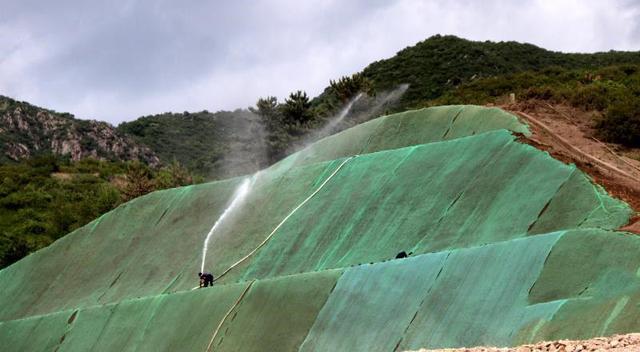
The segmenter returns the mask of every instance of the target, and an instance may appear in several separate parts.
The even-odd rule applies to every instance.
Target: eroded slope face
[[[236,210],[230,214],[211,237],[205,263],[216,276],[250,253],[247,259],[227,273],[213,289],[186,292],[196,285],[205,235],[226,208],[243,178],[157,192],[128,203],[40,251],[0,272],[0,341],[10,339],[22,330],[51,323],[68,335],[59,347],[82,350],[79,346],[114,350],[173,346],[194,336],[189,349],[204,349],[210,344],[221,350],[260,350],[267,346],[287,350],[343,350],[388,345],[388,349],[519,343],[554,337],[584,337],[597,329],[618,332],[637,327],[619,311],[635,300],[638,263],[628,253],[640,245],[634,236],[606,232],[627,223],[632,210],[594,185],[578,170],[516,140],[512,132],[529,133],[513,116],[496,109],[450,106],[403,113],[374,120],[321,141],[252,177],[251,190]],[[196,304],[176,302],[213,299],[221,302],[210,315],[198,316],[198,327],[187,324],[163,335],[162,319],[174,318],[173,327],[188,319]],[[573,330],[564,324],[585,310],[612,313],[611,318],[593,319]],[[615,260],[599,252],[598,241],[627,253]],[[581,255],[598,257],[596,261],[562,261],[577,254],[567,250],[574,241]],[[118,338],[117,326],[139,326],[126,341]],[[403,251],[414,253],[412,258],[371,265],[358,265],[387,261]],[[603,289],[611,279],[629,282],[610,291]],[[78,321],[67,324],[66,319],[79,307]],[[228,308],[235,312],[233,320],[223,319]],[[89,330],[105,330],[93,338]],[[132,314],[144,319],[145,330]],[[221,323],[221,334],[211,333]],[[12,321],[46,313],[55,314]]]

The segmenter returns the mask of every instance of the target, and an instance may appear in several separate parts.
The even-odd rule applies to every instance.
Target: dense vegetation
[[[436,35],[413,46],[403,49],[392,58],[375,62],[363,70],[362,74],[373,82],[376,90],[390,89],[402,83],[408,83],[410,86],[397,108],[402,109],[415,106],[423,101],[436,98],[464,83],[483,78],[493,77],[526,71],[539,70],[550,67],[559,67],[567,69],[594,68],[627,63],[640,63],[640,52],[611,52],[590,54],[569,54],[549,51],[532,45],[513,42],[475,42],[452,36],[442,36]]]
[[[584,110],[598,111],[602,112],[602,118],[594,123],[603,139],[632,147],[640,147],[640,64],[624,64],[599,68],[569,70],[555,66],[536,71],[530,71],[476,80],[461,85],[436,99],[425,101],[417,105],[437,105],[466,103],[474,104],[499,103],[508,93],[515,93],[521,100],[538,99],[552,102],[569,104]]]
[[[571,104],[582,109],[602,111],[602,119],[595,122],[604,139],[632,146],[640,146],[640,52],[613,52],[590,54],[568,54],[553,52],[527,44],[511,42],[474,42],[451,36],[435,36],[401,51],[392,58],[372,63],[361,72],[329,82],[329,86],[317,97],[311,98],[303,91],[294,91],[283,102],[274,97],[259,98],[255,107],[236,111],[167,113],[147,116],[119,125],[118,129],[74,119],[71,115],[57,113],[0,97],[0,142],[5,149],[11,143],[21,143],[36,150],[32,134],[44,138],[40,127],[30,125],[15,133],[6,124],[15,123],[15,107],[21,107],[20,117],[30,118],[44,113],[61,121],[55,133],[66,134],[64,127],[68,123],[86,151],[96,150],[96,139],[83,138],[100,130],[133,141],[141,156],[149,157],[144,148],[157,155],[164,166],[149,166],[132,160],[126,154],[116,155],[105,150],[95,154],[104,161],[87,159],[72,163],[67,156],[42,156],[19,162],[11,162],[4,153],[0,161],[0,267],[5,266],[34,250],[42,247],[127,200],[154,190],[188,184],[197,180],[213,180],[252,172],[275,162],[300,147],[326,135],[389,112],[412,108],[443,104],[500,102],[508,93],[515,93],[521,99],[540,99]],[[347,117],[337,120],[338,112],[347,105],[352,106]]]
[[[139,143],[149,146],[163,161],[167,162],[175,159],[191,171],[208,179],[218,179],[251,172],[265,166],[263,140],[263,129],[258,117],[246,110],[239,110],[233,111],[222,111],[214,113],[204,111],[193,113],[166,113],[142,117],[133,121],[120,124],[118,130],[130,136]]]
[[[112,162],[87,159],[77,162],[50,155],[37,157],[18,163],[0,165],[0,268],[8,265],[29,253],[45,246],[62,236],[92,220],[123,202],[158,189],[175,187],[192,183],[193,179],[189,173],[176,162],[158,170],[152,170],[147,166],[138,162]]]

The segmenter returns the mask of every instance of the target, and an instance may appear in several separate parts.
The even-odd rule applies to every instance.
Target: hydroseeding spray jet
[[[241,184],[237,189],[231,202],[214,224],[210,230],[207,234],[203,245],[202,254],[202,260],[200,272],[204,272],[205,263],[208,246],[211,237],[220,225],[231,212],[241,204],[243,199],[247,196],[258,174],[251,177],[245,178]]]
[[[356,101],[357,102],[363,95],[363,93],[358,93],[340,112],[337,116],[318,132],[319,137],[323,137],[333,132],[333,130],[338,124],[344,120],[344,119],[350,111]]]

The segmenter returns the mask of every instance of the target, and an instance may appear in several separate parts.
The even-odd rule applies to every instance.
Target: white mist
[[[252,178],[245,178],[241,184],[237,189],[231,202],[214,224],[210,230],[207,234],[203,245],[202,254],[202,260],[200,272],[204,272],[205,263],[208,246],[211,237],[216,230],[224,220],[242,201],[247,195],[251,187],[252,182]]]

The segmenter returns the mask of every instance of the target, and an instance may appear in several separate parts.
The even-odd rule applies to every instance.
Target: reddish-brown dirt
[[[563,105],[552,105],[542,101],[528,101],[501,106],[504,110],[514,113],[529,126],[533,136],[521,140],[549,153],[557,159],[567,163],[573,163],[584,172],[591,176],[594,182],[604,187],[610,194],[627,202],[636,212],[640,211],[640,149],[626,148],[616,144],[604,143],[598,139],[593,126],[598,117],[597,113],[587,112]],[[640,216],[636,215],[623,230],[640,234]]]
[[[635,334],[617,335],[609,337],[600,337],[587,340],[580,340],[576,341],[570,340],[562,340],[550,342],[543,342],[510,348],[481,347],[450,349],[436,349],[432,350],[422,349],[418,352],[580,352],[585,351],[632,352],[636,352],[640,351],[640,334],[634,333]]]

